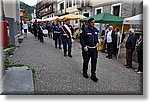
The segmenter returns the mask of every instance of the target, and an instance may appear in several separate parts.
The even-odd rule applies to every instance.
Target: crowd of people
[[[25,37],[27,37],[27,30],[33,34],[35,38],[39,38],[37,39],[42,43],[44,43],[44,37],[48,37],[47,36],[50,38],[54,38],[53,39],[55,43],[55,48],[63,49],[62,48],[62,44],[63,46],[64,54],[65,58],[67,56],[71,58],[72,58],[72,53],[71,53],[72,48],[72,44],[73,40],[72,37],[74,33],[74,29],[73,28],[70,24],[70,20],[65,20],[63,23],[59,21],[56,21],[52,23],[50,22],[37,22],[36,19],[34,23],[30,22],[27,24],[25,21],[23,25],[22,23],[22,27],[21,31],[24,30]],[[47,30],[48,33],[46,34],[43,33],[44,30]]]
[[[98,47],[101,40],[98,39],[102,37],[103,36],[104,37],[103,42],[103,47],[101,51],[103,53],[107,53],[107,54],[106,58],[110,59],[115,58],[117,58],[119,47],[125,37],[122,37],[122,40],[120,31],[121,32],[119,28],[113,28],[113,26],[108,24],[107,23],[99,36],[99,30],[94,27],[95,20],[93,19],[95,18],[89,18],[87,25],[84,21],[80,30],[81,30],[79,39],[82,47],[83,67],[83,75],[85,78],[89,78],[88,73],[87,74],[89,60],[91,59],[91,76],[90,78],[95,82],[99,81],[98,80],[98,78],[96,76],[96,67],[98,55],[98,52],[97,47]],[[57,48],[62,49],[62,45],[63,45],[63,49],[64,57],[68,56],[68,57],[72,58],[72,45],[73,41],[72,38],[74,33],[74,29],[73,28],[70,24],[70,22],[69,20],[65,20],[62,25],[62,22],[58,21],[52,23],[48,22],[38,22],[35,20],[36,21],[32,24],[33,23],[28,23],[24,22],[23,27],[25,35],[26,38],[27,36],[27,30],[33,34],[35,38],[39,38],[38,39],[42,44],[44,41],[44,37],[46,37],[53,38],[53,39],[55,43],[55,48]],[[142,33],[138,40],[136,39],[134,30],[132,28],[128,30],[129,37],[127,38],[126,45],[126,65],[125,63],[126,68],[132,68],[132,56],[135,49],[136,47],[138,61],[139,65],[137,70],[135,71],[138,73],[142,73],[143,71],[143,40]],[[47,35],[43,34],[43,30],[47,30],[48,32],[48,34]]]

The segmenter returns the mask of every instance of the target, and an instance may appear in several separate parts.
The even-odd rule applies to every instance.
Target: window
[[[75,20],[75,24],[78,24],[79,22],[79,20]],[[79,12],[74,13],[77,15],[79,15]]]
[[[103,8],[101,7],[97,8],[95,8],[95,15],[96,15],[103,12]]]
[[[76,4],[76,0],[73,0],[73,6],[77,5]]]
[[[120,6],[114,6],[113,9],[113,15],[118,16],[119,16]]]
[[[64,2],[60,4],[60,10],[63,10],[64,8]]]
[[[82,14],[86,17],[89,17],[89,13],[84,13]]]
[[[69,0],[69,7],[72,7],[72,0]]]
[[[119,4],[115,4],[111,6],[111,14],[117,16],[121,16],[121,3],[117,3]]]
[[[49,7],[49,10],[51,10],[51,4]]]
[[[76,0],[76,5],[81,6],[81,0]]]

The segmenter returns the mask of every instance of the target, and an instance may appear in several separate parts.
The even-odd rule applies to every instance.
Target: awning
[[[123,18],[121,17],[116,16],[112,15],[109,13],[102,13],[100,14],[96,14],[98,15],[91,16],[87,18],[82,19],[79,21],[83,22],[87,22],[90,18],[94,18],[96,23],[100,23],[109,24],[122,24],[123,22]]]
[[[61,16],[56,19],[57,20],[68,20],[66,19],[70,20],[74,20],[86,18],[86,17],[82,15],[70,14],[66,14],[68,15]]]
[[[132,17],[126,18],[123,20],[123,24],[142,24],[143,19],[143,15],[141,14],[137,15]]]

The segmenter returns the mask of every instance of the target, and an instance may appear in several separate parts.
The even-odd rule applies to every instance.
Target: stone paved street
[[[73,58],[65,57],[64,58],[62,50],[54,48],[54,42],[51,38],[46,38],[44,43],[40,43],[32,34],[28,34],[28,38],[24,38],[24,40],[20,47],[15,50],[14,55],[10,60],[14,62],[19,63],[30,66],[30,68],[34,68],[36,71],[36,76],[34,85],[35,89],[35,94],[98,94],[102,95],[109,94],[143,94],[143,76],[142,74],[138,74],[133,70],[135,69],[128,69],[124,67],[124,59],[122,58],[118,60],[114,59],[105,59],[106,55],[102,53],[99,52],[99,55],[97,69],[97,76],[99,80],[97,83],[93,82],[90,78],[88,79],[83,78],[82,73],[82,59],[80,45],[76,42],[74,42],[72,56],[73,54]],[[134,67],[138,67],[136,63],[134,63]],[[88,73],[90,76],[90,64],[89,67],[89,73]]]

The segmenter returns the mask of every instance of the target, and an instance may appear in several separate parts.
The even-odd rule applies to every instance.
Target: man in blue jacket
[[[126,66],[125,64],[126,68],[132,68],[132,56],[135,49],[136,42],[136,38],[134,32],[134,31],[131,27],[129,30],[129,36],[126,42]]]
[[[98,55],[97,47],[99,42],[98,39],[98,35],[99,31],[94,27],[94,18],[90,18],[88,21],[88,27],[84,27],[84,28],[81,35],[80,36],[80,41],[82,48],[83,64],[83,76],[86,78],[88,78],[88,74],[87,72],[88,68],[88,64],[91,57],[91,79],[95,82],[99,81],[98,80],[98,78],[96,76],[96,67]]]
[[[57,42],[59,42],[59,49],[61,49],[61,29],[60,22],[58,20],[55,25],[53,27],[53,32],[55,43],[55,48],[57,48]]]

